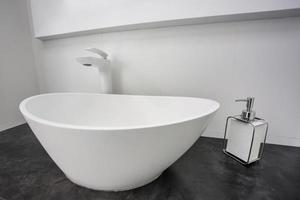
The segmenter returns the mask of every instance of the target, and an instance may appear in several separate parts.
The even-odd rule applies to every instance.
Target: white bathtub
[[[53,93],[35,96],[25,99],[20,105],[20,109],[26,120],[43,147],[58,166],[72,182],[91,189],[116,191],[132,189],[146,184],[157,178],[160,174],[188,150],[204,131],[219,106],[217,102],[207,99],[183,97],[143,96],[99,94],[71,93]]]

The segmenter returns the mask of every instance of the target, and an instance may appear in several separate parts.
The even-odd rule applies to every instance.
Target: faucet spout
[[[106,66],[108,61],[109,60],[93,57],[77,57],[76,60],[81,64],[85,66],[92,66],[101,68]]]

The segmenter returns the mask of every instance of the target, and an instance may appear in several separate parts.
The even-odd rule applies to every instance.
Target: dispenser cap
[[[245,99],[238,99],[234,101],[239,102],[247,102],[246,106],[246,110],[243,110],[241,115],[242,119],[249,121],[251,121],[255,119],[255,114],[256,114],[254,110],[252,110],[254,102],[255,97],[248,97]]]

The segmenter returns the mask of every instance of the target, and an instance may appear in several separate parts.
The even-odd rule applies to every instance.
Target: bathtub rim
[[[56,127],[61,128],[73,129],[78,130],[96,130],[94,131],[101,130],[105,131],[120,130],[129,130],[142,129],[160,127],[178,124],[198,119],[214,113],[220,108],[220,103],[216,101],[211,99],[194,97],[178,96],[147,95],[143,95],[121,94],[107,94],[95,93],[75,92],[57,92],[53,93],[45,93],[32,96],[25,99],[19,104],[19,108],[21,112],[24,117],[42,124]],[[128,96],[151,97],[164,97],[185,98],[200,99],[208,101],[215,103],[216,107],[212,109],[212,111],[207,112],[203,112],[203,114],[181,120],[172,121],[167,123],[162,123],[145,126],[125,126],[121,127],[95,126],[75,125],[64,123],[56,122],[41,118],[31,113],[26,107],[26,103],[33,99],[43,96],[58,95],[66,95],[64,94],[79,95],[105,95]]]

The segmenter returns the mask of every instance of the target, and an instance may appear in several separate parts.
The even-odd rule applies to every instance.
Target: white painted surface
[[[58,93],[35,96],[27,99],[20,104],[20,109],[33,131],[50,156],[64,173],[75,183],[86,187],[98,190],[111,190],[115,191],[131,189],[141,186],[153,180],[188,150],[203,132],[219,107],[219,103],[207,99],[193,98],[122,95],[70,93]]]
[[[239,114],[244,106],[234,103],[234,99],[242,97],[255,96],[256,100],[254,108],[257,112],[257,116],[264,118],[270,122],[270,127],[267,141],[273,143],[300,146],[300,129],[298,125],[300,120],[300,94],[299,89],[300,81],[299,77],[300,71],[300,18],[286,18],[280,19],[238,22],[164,28],[160,29],[144,30],[110,33],[39,42],[39,82],[42,92],[62,92],[66,91],[81,92],[91,92],[99,90],[99,75],[92,69],[84,68],[73,59],[82,55],[82,49],[89,47],[97,47],[109,53],[113,70],[113,80],[114,88],[117,93],[134,94],[190,96],[218,99],[222,106],[214,121],[205,134],[206,136],[223,137],[225,120],[228,115]]]
[[[279,11],[283,11],[291,9],[300,9],[300,1],[292,0],[257,0],[253,1],[243,0],[191,0],[187,1],[177,0],[118,0],[108,0],[104,1],[94,0],[35,0],[31,0],[31,5],[33,16],[34,28],[36,37],[45,38],[57,35],[71,33],[75,33],[92,30],[101,31],[115,31],[136,28],[142,28],[159,26],[178,25],[188,23],[210,22],[223,20],[228,16],[229,20],[238,20],[240,18],[252,19],[256,17],[248,14],[255,13],[261,17],[273,16],[268,12]],[[222,19],[217,17],[222,15]],[[276,13],[280,16],[280,12]]]
[[[18,109],[19,104],[24,98],[38,93],[38,89],[34,64],[33,52],[32,50],[30,28],[29,30],[27,7],[26,2],[21,0],[1,0],[0,3],[0,75],[0,131],[19,125],[25,122]]]

